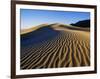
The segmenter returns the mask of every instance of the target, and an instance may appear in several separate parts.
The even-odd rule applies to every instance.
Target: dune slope
[[[53,68],[70,67],[75,67],[86,66],[90,66],[90,32],[85,30],[80,29],[82,28],[76,29],[74,31],[74,27],[67,28],[67,26],[65,27],[64,25],[56,24],[52,24],[54,25],[49,25],[46,27],[41,27],[41,28],[29,33],[21,35],[21,69],[27,69],[44,68]]]

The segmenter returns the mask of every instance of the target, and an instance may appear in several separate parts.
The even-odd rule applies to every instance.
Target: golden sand
[[[72,67],[89,66],[90,64],[90,32],[88,31],[84,31],[83,29],[83,31],[78,29],[78,31],[76,28],[76,30],[68,28],[60,27],[56,27],[53,29],[61,31],[60,32],[59,35],[54,38],[50,40],[46,40],[39,44],[34,47],[28,48],[24,51],[28,52],[24,57],[21,58],[21,68],[24,69],[41,68],[53,68],[68,67]],[[58,26],[60,26],[59,24]],[[29,52],[27,51],[31,51]]]

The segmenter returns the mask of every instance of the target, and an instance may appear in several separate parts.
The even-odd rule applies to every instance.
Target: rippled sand
[[[53,29],[53,31],[57,31],[58,34],[54,36],[55,37],[48,39],[40,41],[42,42],[37,43],[37,42],[30,46],[26,46],[21,48],[21,53],[25,53],[23,54],[21,54],[21,69],[26,69],[43,68],[53,68],[70,67],[74,67],[85,66],[89,66],[90,64],[90,32],[82,29],[76,29],[72,27],[70,28],[60,26],[62,25],[56,24],[51,26]],[[35,39],[33,38],[35,37],[31,38],[31,39]],[[50,33],[49,31],[48,34]]]

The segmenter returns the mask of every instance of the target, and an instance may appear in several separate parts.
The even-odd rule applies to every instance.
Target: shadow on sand
[[[26,34],[21,35],[21,47],[31,46],[35,44],[39,43],[45,40],[49,40],[53,38],[59,34],[59,31],[55,30],[51,27],[50,26],[52,25],[47,25],[49,26],[42,27],[36,30]]]

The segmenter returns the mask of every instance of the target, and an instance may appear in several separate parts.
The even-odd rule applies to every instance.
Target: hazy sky
[[[43,24],[47,23],[51,24],[52,23],[57,23],[68,24],[75,23],[81,20],[82,20],[90,19],[90,13],[88,12],[77,12],[63,11],[59,11],[45,10],[41,10],[27,9],[21,9],[20,11],[21,17],[20,15],[21,19],[21,29],[29,28],[35,26],[40,25],[38,24]]]

